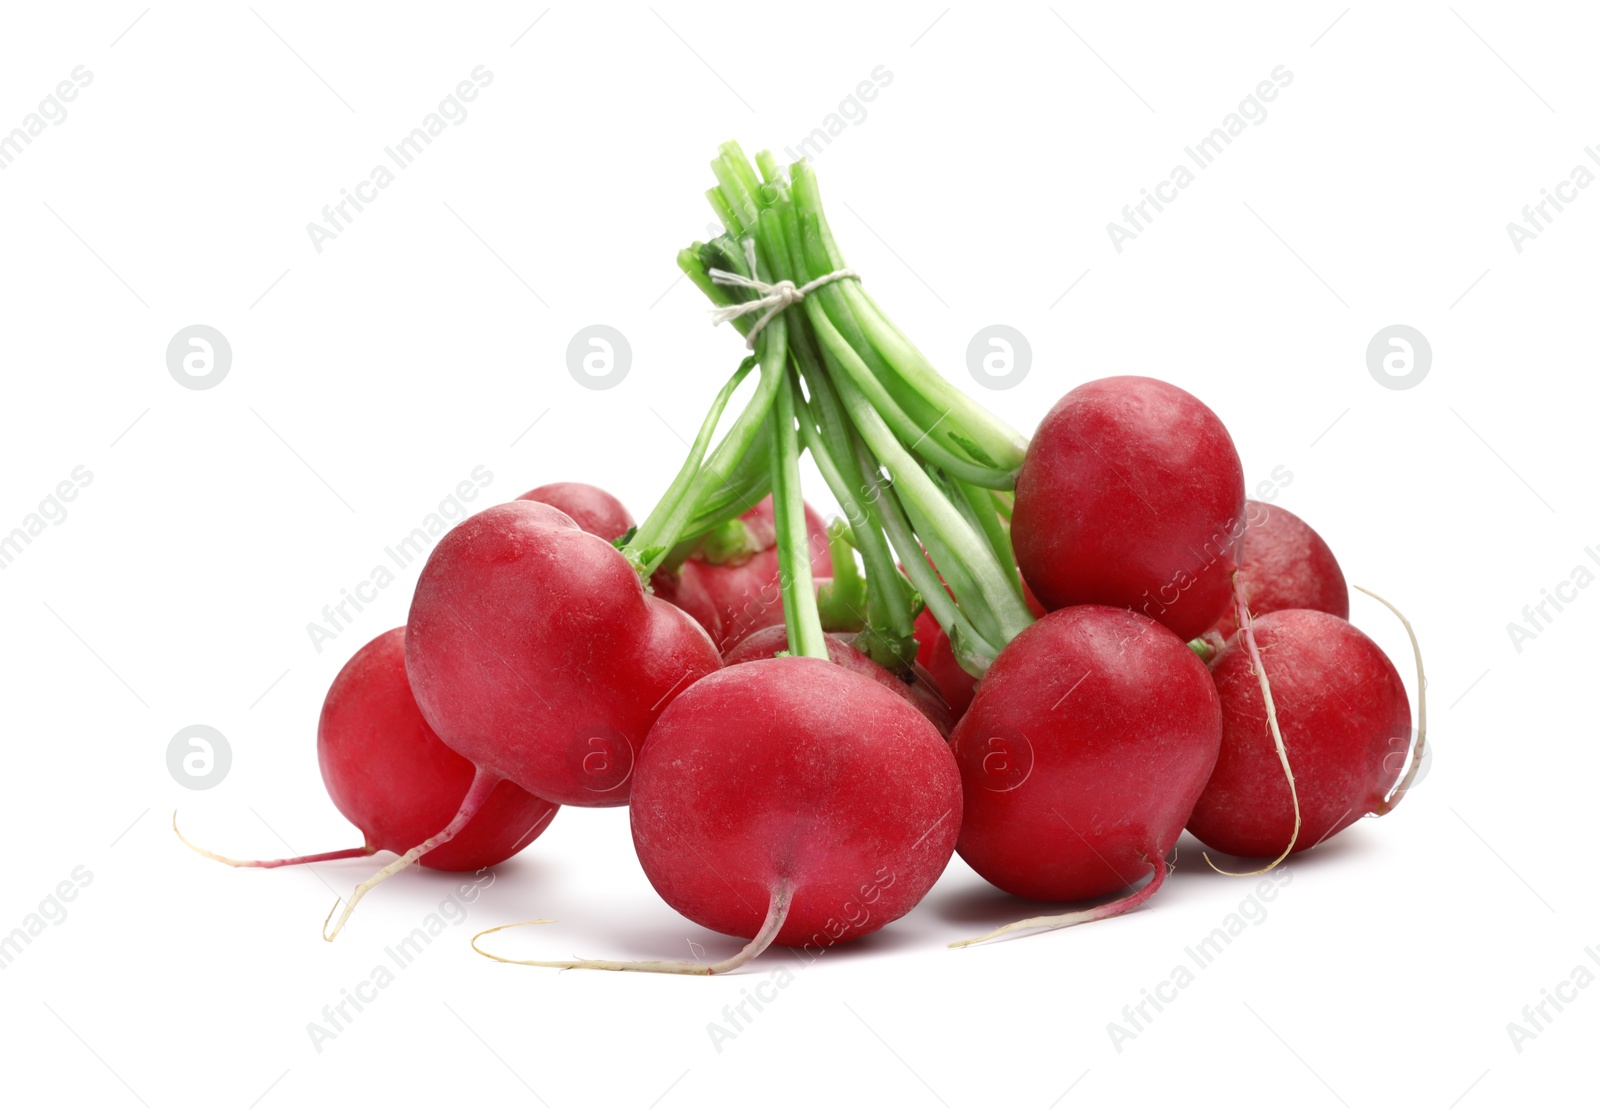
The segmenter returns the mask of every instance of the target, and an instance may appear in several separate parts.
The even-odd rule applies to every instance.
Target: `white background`
[[[1272,5],[1241,7],[1034,5],[492,5],[462,11],[264,4],[11,6],[1,26],[0,129],[15,127],[79,64],[94,80],[1,174],[0,531],[10,531],[79,464],[94,480],[0,577],[7,735],[2,933],[82,864],[94,880],[0,976],[6,1100],[114,1111],[616,1109],[783,1111],[1253,1108],[1501,1111],[1587,1093],[1600,993],[1586,990],[1518,1053],[1506,1028],[1600,944],[1589,866],[1597,589],[1584,592],[1519,652],[1505,628],[1600,544],[1593,508],[1593,259],[1600,190],[1588,189],[1518,254],[1505,228],[1600,142],[1592,73],[1595,26],[1576,6]],[[471,953],[469,932],[516,918],[559,919],[503,941],[524,956],[685,956],[737,947],[679,918],[653,894],[632,856],[625,812],[564,810],[454,926],[318,1054],[306,1031],[459,881],[413,870],[372,895],[334,946],[317,936],[324,912],[369,866],[234,872],[185,852],[165,824],[177,806],[194,838],[241,855],[274,856],[354,843],[317,779],[314,732],[321,697],[345,656],[404,617],[415,566],[319,653],[305,628],[479,464],[495,476],[473,510],[557,478],[596,482],[644,515],[740,347],[673,265],[676,249],[706,233],[707,161],[723,138],[781,151],[815,128],[878,65],[893,79],[816,161],[837,236],[876,297],[951,379],[1025,431],[1075,382],[1116,372],[1161,375],[1202,396],[1230,426],[1251,483],[1287,467],[1281,502],[1319,527],[1350,574],[1408,610],[1428,656],[1436,763],[1402,807],[1294,861],[1292,885],[1120,1053],[1106,1030],[1249,897],[1255,882],[1213,875],[1186,838],[1175,878],[1144,911],[1114,921],[955,953],[942,943],[1038,910],[988,888],[958,861],[912,916],[807,968],[781,952],[719,980],[504,968]],[[319,255],[304,231],[479,64],[494,74],[469,111]],[[1115,252],[1105,228],[1280,64],[1293,83],[1144,233]],[[167,773],[168,739],[194,722],[226,734],[234,766],[215,790],[185,791]],[[1001,322],[1027,334],[1034,367],[1014,391],[975,384],[963,355],[975,332]],[[593,322],[623,330],[635,360],[618,388],[593,392],[567,374],[567,342]],[[187,391],[164,366],[168,340],[198,322],[229,337],[234,366],[216,389]],[[1401,322],[1431,339],[1434,367],[1413,390],[1380,387],[1363,357],[1372,335]],[[794,979],[737,1039],[716,1050],[706,1026],[785,965]],[[1353,612],[1411,679],[1399,625],[1364,597]],[[808,470],[811,501],[834,505]]]

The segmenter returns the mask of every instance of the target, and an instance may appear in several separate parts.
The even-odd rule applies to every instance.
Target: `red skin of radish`
[[[825,639],[831,662],[859,675],[874,680],[911,704],[930,721],[943,737],[948,738],[956,719],[949,706],[933,685],[919,676],[914,683],[908,683],[837,635],[826,632]],[[787,627],[781,624],[756,631],[723,656],[726,666],[769,658],[788,650]]]
[[[636,524],[621,501],[605,490],[582,482],[555,482],[537,487],[517,498],[540,502],[566,513],[584,530],[610,541],[616,540]]]
[[[1164,624],[1185,640],[1198,635],[1221,614],[1230,599],[1244,504],[1243,472],[1234,444],[1218,417],[1198,399],[1174,385],[1146,377],[1120,376],[1091,381],[1070,391],[1049,411],[1029,445],[1016,485],[1011,537],[1021,571],[1040,601],[1052,610],[1076,604],[1097,603],[1136,609]]]
[[[635,846],[646,874],[663,899],[683,915],[716,932],[748,939],[757,935],[773,893],[786,880],[793,890],[792,905],[775,943],[821,948],[868,934],[907,913],[931,887],[948,863],[962,817],[960,781],[949,748],[929,722],[885,687],[841,667],[811,658],[789,657],[734,665],[698,681],[673,701],[652,730],[635,775],[630,815]]]
[[[1217,694],[1200,659],[1171,631],[1135,611],[1087,604],[1052,612],[1023,631],[996,658],[950,740],[962,775],[966,813],[957,851],[974,870],[995,886],[1026,899],[1060,902],[1088,899],[1134,884],[1171,851],[1217,759],[1222,717]]]
[[[1404,766],[1411,730],[1410,705],[1401,679],[1387,656],[1365,635],[1342,618],[1314,610],[1290,609],[1252,618],[1253,625],[1298,794],[1302,824],[1293,852],[1312,847],[1370,812],[1378,812]],[[1212,678],[1221,697],[1223,732],[1219,760],[1188,821],[1189,831],[1218,852],[1247,857],[1277,857],[1288,845],[1294,822],[1291,796],[1266,717],[1262,695],[1241,633],[1232,638],[1211,664]]]
[[[925,669],[954,716],[958,720],[970,706],[978,681],[958,664],[948,637],[932,614],[925,609],[914,620],[914,634],[918,644],[916,663]],[[1035,617],[1042,617],[1046,611],[1025,584],[1023,594],[1025,603]]]
[[[453,818],[475,776],[473,764],[446,746],[424,719],[408,685],[404,655],[405,628],[397,628],[380,635],[361,648],[337,675],[325,699],[318,728],[318,756],[323,780],[337,809],[362,832],[369,846],[401,854],[442,830]],[[504,781],[454,839],[422,856],[419,862],[429,868],[448,871],[472,871],[501,862],[527,846],[547,828],[558,808]]]
[[[1249,500],[1246,504],[1239,573],[1253,618],[1286,609],[1310,609],[1349,619],[1349,595],[1345,577],[1329,546],[1313,528],[1284,508]],[[1238,630],[1237,614],[1231,603],[1212,626],[1224,642]]]
[[[742,562],[719,565],[691,558],[683,563],[677,572],[658,570],[651,584],[657,595],[681,607],[701,623],[723,653],[731,649],[752,633],[783,621],[783,615],[771,496],[740,516],[765,547]],[[821,517],[807,504],[805,511],[813,577],[831,577],[833,570],[826,527]]]
[[[423,715],[449,746],[479,766],[551,802],[600,807],[627,803],[633,766],[650,727],[671,698],[700,677],[722,667],[720,658],[705,632],[677,607],[646,593],[630,562],[605,539],[584,531],[567,514],[539,502],[522,500],[491,507],[461,522],[440,540],[421,574],[407,625],[405,667]]]

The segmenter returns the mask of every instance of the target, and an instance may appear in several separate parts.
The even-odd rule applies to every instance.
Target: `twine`
[[[760,297],[740,304],[712,309],[713,324],[722,324],[757,311],[765,311],[746,336],[747,348],[753,351],[757,337],[772,319],[790,306],[804,300],[807,294],[822,286],[843,278],[860,278],[855,269],[843,268],[812,280],[799,287],[787,278],[771,284],[755,277],[756,265],[753,239],[747,239],[742,242],[746,259],[752,274],[748,276],[715,268],[708,269],[708,277],[717,285],[748,288],[759,293]]]

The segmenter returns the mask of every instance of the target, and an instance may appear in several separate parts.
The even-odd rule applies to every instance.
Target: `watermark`
[[[1409,325],[1397,324],[1380,329],[1370,340],[1366,350],[1366,363],[1372,378],[1382,386],[1394,390],[1407,390],[1421,383],[1431,369],[1432,358],[1431,345],[1422,332]]]
[[[381,591],[394,583],[398,571],[426,558],[434,540],[443,535],[451,525],[467,515],[467,507],[495,477],[484,465],[476,465],[468,477],[456,485],[416,527],[383,550],[386,561],[375,564],[364,579],[356,583],[354,590],[341,588],[336,603],[324,606],[320,619],[307,623],[306,630],[314,649],[320,654],[325,644],[334,639],[356,620],[352,613],[360,614],[367,605],[374,602]]]
[[[1412,750],[1413,725],[1407,724],[1392,724],[1387,731],[1387,739],[1390,749],[1384,756],[1381,769],[1397,781],[1407,769]],[[1430,732],[1426,747],[1418,764],[1417,771],[1411,782],[1412,788],[1425,781],[1431,771],[1433,757],[1438,741],[1438,732]]]
[[[568,746],[567,760],[569,769],[575,773],[578,782],[584,789],[596,793],[607,793],[618,788],[630,777],[635,762],[635,749],[626,736],[611,726],[596,724],[579,731]]]
[[[1526,1044],[1542,1036],[1549,1025],[1595,981],[1594,975],[1587,965],[1581,963],[1573,967],[1567,978],[1557,983],[1554,990],[1540,988],[1540,998],[1532,1004],[1524,1006],[1521,1021],[1514,1020],[1506,1024],[1506,1031],[1517,1054],[1524,1052]],[[1585,947],[1585,955],[1600,966],[1600,950],[1591,945]]]
[[[989,730],[975,781],[987,790],[999,793],[1008,793],[1022,786],[1032,774],[1035,764],[1035,752],[1028,737],[1013,726],[1001,724]]]
[[[226,337],[214,327],[197,324],[180,329],[169,342],[166,352],[166,363],[172,378],[183,387],[197,391],[206,390],[220,384],[230,371],[232,358],[231,346]]]
[[[231,747],[223,734],[213,727],[201,724],[193,724],[179,730],[170,740],[165,756],[169,772],[178,784],[190,790],[209,790],[220,784],[231,769]]]
[[[1247,506],[1244,516],[1232,518],[1203,545],[1197,555],[1205,560],[1199,568],[1175,571],[1171,580],[1153,592],[1148,589],[1144,592],[1146,602],[1142,610],[1149,617],[1156,620],[1198,581],[1200,575],[1221,560],[1234,561],[1239,541],[1248,528],[1260,525],[1270,519],[1271,509],[1270,504],[1294,479],[1293,473],[1283,464],[1271,469],[1270,475],[1255,486],[1255,507]]]
[[[13,930],[0,939],[0,971],[14,964],[23,951],[52,926],[58,926],[66,920],[69,913],[67,905],[76,900],[82,889],[86,888],[95,880],[92,872],[81,864],[72,869],[68,878],[61,881],[39,901],[35,909],[27,913]]]
[[[64,523],[68,516],[66,505],[76,499],[81,489],[89,486],[94,480],[94,474],[83,465],[76,465],[70,473],[39,501],[35,510],[26,514],[21,521],[19,526],[0,536],[0,569],[9,568],[32,542],[49,528]]]
[[[1141,188],[1141,200],[1123,207],[1121,215],[1124,223],[1108,222],[1106,230],[1115,251],[1121,255],[1124,243],[1137,238],[1168,205],[1178,200],[1179,194],[1197,180],[1196,171],[1209,169],[1225,149],[1251,126],[1259,126],[1269,117],[1266,104],[1276,100],[1281,90],[1292,83],[1295,75],[1280,64],[1240,102],[1235,110],[1224,117],[1221,124],[1195,143],[1184,148],[1184,154],[1195,169],[1184,163],[1177,163],[1165,178],[1152,189]],[[1148,212],[1152,206],[1156,214]]]
[[[425,149],[451,126],[458,126],[468,118],[467,104],[477,99],[482,89],[491,84],[495,75],[484,66],[479,64],[471,71],[470,80],[461,80],[411,132],[383,149],[388,162],[375,164],[367,178],[357,183],[353,189],[341,188],[341,199],[321,209],[322,222],[307,222],[306,230],[316,254],[321,254],[325,242],[336,239],[370,203],[376,202],[380,194],[397,180],[397,172],[409,169]]]
[[[1192,985],[1198,972],[1210,967],[1250,928],[1265,923],[1269,913],[1267,908],[1292,881],[1293,870],[1285,864],[1274,869],[1208,934],[1193,944],[1184,947],[1184,960],[1174,965],[1166,978],[1156,983],[1154,989],[1140,988],[1140,999],[1124,1006],[1121,1017],[1106,1023],[1106,1030],[1116,1052],[1120,1054],[1128,1044],[1143,1035],[1148,1027]]]
[[[354,989],[341,988],[339,999],[323,1007],[320,1019],[307,1022],[306,1031],[316,1053],[322,1053],[327,1044],[339,1038],[359,1015],[375,1002],[381,992],[392,984],[398,972],[403,971],[416,961],[426,949],[443,936],[448,928],[460,926],[468,917],[467,907],[495,882],[496,876],[489,868],[479,869],[473,882],[461,884],[445,894],[431,914],[409,933],[384,949],[385,962],[380,962],[372,968],[365,979],[356,982]]]
[[[870,915],[870,909],[896,881],[896,874],[886,867],[880,867],[872,879],[859,885],[855,896],[844,903],[836,916],[829,919],[817,933],[801,949],[801,971],[808,968],[851,929],[865,925]],[[741,998],[724,1006],[720,1022],[713,1020],[706,1025],[706,1030],[715,1051],[721,1054],[726,1044],[739,1038],[761,1013],[777,999],[779,993],[793,983],[796,975],[785,966],[779,964],[771,977],[758,983],[753,991],[740,988]]]
[[[1579,593],[1595,582],[1596,575],[1587,564],[1580,562],[1571,571],[1567,578],[1557,583],[1553,591],[1540,588],[1538,603],[1524,606],[1520,622],[1512,621],[1505,626],[1516,653],[1522,654],[1524,644],[1536,639],[1567,606],[1575,602]],[[1584,549],[1584,555],[1600,569],[1600,555],[1592,545]]]
[[[1031,347],[1025,335],[1014,326],[995,324],[980,329],[969,342],[966,353],[967,365],[972,378],[982,386],[995,390],[1007,390],[1020,384],[1031,369],[1032,357]]]
[[[1506,228],[1512,247],[1517,254],[1521,254],[1527,241],[1536,239],[1555,219],[1549,211],[1552,206],[1557,214],[1564,212],[1565,204],[1578,201],[1578,191],[1586,188],[1596,180],[1596,173],[1581,162],[1573,167],[1568,178],[1558,183],[1553,190],[1541,188],[1541,201],[1522,207],[1521,216],[1524,223],[1508,222]],[[1600,166],[1600,152],[1593,146],[1585,146],[1584,153],[1593,162]]]
[[[632,359],[631,347],[625,335],[618,328],[603,324],[593,324],[577,331],[569,342],[566,352],[566,363],[572,378],[583,387],[598,391],[615,387],[625,379],[631,367]]]
[[[42,99],[35,110],[24,117],[20,126],[15,127],[8,133],[0,134],[0,171],[7,169],[34,140],[45,132],[48,126],[63,124],[68,117],[66,104],[76,100],[80,90],[92,83],[94,76],[84,65],[78,65],[71,72],[68,79],[61,80],[53,90]]]
[[[892,83],[895,75],[881,64],[874,67],[869,76],[870,80],[863,79],[838,104],[836,110],[825,115],[820,124],[794,146],[785,148],[785,155],[790,163],[805,159],[813,161],[836,139],[850,127],[863,123],[868,115],[866,104],[876,100],[881,90]]]

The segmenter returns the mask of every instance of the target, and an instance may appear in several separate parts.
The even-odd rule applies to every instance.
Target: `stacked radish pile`
[[[1023,898],[1059,905],[1134,891],[1087,910],[1029,918],[985,936],[1107,918],[1142,903],[1159,888],[1184,827],[1215,851],[1278,861],[1396,804],[1415,778],[1424,750],[1420,668],[1417,742],[1404,685],[1381,649],[1349,623],[1345,579],[1324,540],[1288,511],[1246,500],[1239,455],[1218,416],[1182,388],[1143,376],[1096,379],[1067,393],[1026,440],[953,388],[885,315],[838,252],[808,163],[787,169],[726,144],[712,165],[719,185],[708,193],[727,233],[680,252],[679,263],[752,350],[715,398],[682,469],[641,524],[598,488],[554,483],[467,519],[443,538],[422,573],[406,625],[361,649],[332,686],[318,731],[322,773],[336,805],[364,833],[364,846],[305,859],[401,852],[343,907],[331,941],[367,889],[407,865],[470,870],[510,857],[547,827],[558,806],[628,806],[637,856],[661,897],[692,921],[750,943],[726,962],[527,962],[672,972],[725,972],[775,943],[821,948],[866,934],[910,911],[956,853],[993,885]],[[826,529],[801,497],[799,454],[809,453],[846,517]],[[732,399],[754,373],[741,410],[724,423]]]

